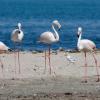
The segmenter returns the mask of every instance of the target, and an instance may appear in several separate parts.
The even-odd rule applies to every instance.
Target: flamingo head
[[[59,20],[54,20],[52,24],[53,25],[57,27],[59,30],[61,28],[61,24],[57,21]]]
[[[18,23],[18,28],[21,29],[21,23]]]
[[[82,34],[82,27],[78,27],[77,37],[81,36],[79,35]]]

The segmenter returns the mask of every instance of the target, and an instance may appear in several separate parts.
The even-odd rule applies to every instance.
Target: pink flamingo
[[[0,53],[3,53],[7,51],[13,51],[11,49],[2,42],[0,40]],[[3,73],[3,67],[4,69],[3,62],[1,60],[0,58],[0,60],[2,71]]]
[[[59,22],[57,21],[59,20],[54,20],[52,24],[52,28],[54,32],[54,33],[48,31],[41,34],[40,36],[40,40],[39,41],[48,45],[49,47],[49,52],[48,56],[49,62],[50,73],[51,75],[51,66],[50,53],[50,48],[51,44],[59,41],[59,35],[55,28],[56,26],[59,30],[61,27],[61,26]],[[46,70],[46,49],[45,51],[45,70]],[[45,72],[45,71],[44,71],[44,72]]]
[[[84,76],[85,80],[84,82],[86,83],[87,81],[87,62],[86,57],[87,55],[86,54],[88,51],[91,52],[95,62],[96,66],[97,78],[98,76],[97,81],[98,83],[100,81],[98,68],[97,64],[97,60],[95,56],[96,45],[95,44],[93,41],[86,39],[81,39],[82,33],[82,27],[78,27],[78,35],[77,33],[78,39],[77,46],[79,51],[83,51],[85,55],[85,78]]]
[[[22,41],[24,34],[21,28],[21,23],[18,23],[18,28],[13,30],[12,34],[11,35],[11,39],[14,43],[14,47],[16,43],[19,43],[19,45]],[[18,58],[19,70],[19,74],[20,72],[20,66],[19,53],[19,49],[18,51]],[[16,53],[15,55],[15,74],[16,72]]]

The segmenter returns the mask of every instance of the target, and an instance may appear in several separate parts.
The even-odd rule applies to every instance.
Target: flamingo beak
[[[62,30],[60,29],[59,27],[58,31]]]
[[[60,30],[61,29],[61,25],[59,23],[58,30]]]
[[[77,34],[78,39],[79,38],[79,34]]]
[[[8,51],[10,52],[14,51],[13,50],[9,48]]]

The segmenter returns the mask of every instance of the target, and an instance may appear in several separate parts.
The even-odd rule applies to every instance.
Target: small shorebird
[[[2,42],[0,40],[0,53],[3,53],[7,51],[13,51],[11,49]],[[4,69],[3,62],[1,60],[0,58],[0,60],[2,71],[3,73],[3,67]]]
[[[11,35],[11,39],[14,43],[14,47],[16,50],[16,44],[21,44],[24,34],[21,28],[21,23],[18,23],[18,28],[13,30],[12,34]],[[19,49],[18,51],[18,58],[19,70],[19,74],[20,72],[20,64],[19,53]],[[16,72],[16,52],[15,54],[15,74]]]
[[[82,27],[78,27],[78,34],[77,32],[78,39],[77,46],[79,51],[83,51],[85,55],[85,81],[83,82],[87,82],[87,65],[86,54],[87,52],[91,52],[93,56],[96,66],[97,78],[98,76],[97,81],[98,83],[100,81],[98,68],[97,64],[97,60],[95,56],[96,45],[95,44],[93,41],[86,39],[81,39],[82,33]]]
[[[70,56],[68,52],[66,53],[65,54],[65,55],[67,59],[67,61],[69,62],[68,66],[70,63],[76,64],[75,63],[78,59],[76,57]]]
[[[54,33],[48,31],[41,34],[40,37],[39,41],[43,43],[48,45],[49,47],[49,52],[48,57],[49,61],[50,75],[51,73],[51,66],[50,53],[50,48],[51,44],[59,41],[59,35],[55,28],[55,27],[59,29],[61,28],[61,26],[59,22],[57,21],[59,20],[54,20],[52,24],[52,28],[54,32]],[[45,68],[44,73],[46,70],[46,49],[45,52]]]

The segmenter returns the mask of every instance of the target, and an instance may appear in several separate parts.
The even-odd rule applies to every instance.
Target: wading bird
[[[86,54],[87,52],[91,52],[95,62],[96,66],[97,78],[98,76],[97,81],[98,83],[100,81],[98,68],[97,64],[97,60],[95,56],[96,45],[95,44],[93,41],[86,39],[81,39],[82,33],[82,27],[78,27],[78,34],[77,32],[78,39],[77,46],[79,51],[83,51],[85,56],[85,77],[83,78],[85,78],[84,82],[87,82],[87,62],[86,57],[87,55]]]
[[[78,59],[76,57],[70,56],[68,52],[65,54],[65,55],[67,59],[67,61],[69,62],[68,66],[71,62],[72,63],[74,64]]]
[[[18,28],[13,30],[12,34],[11,35],[11,39],[14,43],[14,47],[16,50],[16,44],[19,44],[20,45],[22,41],[24,34],[21,28],[21,23],[18,23]],[[19,70],[19,74],[21,72],[20,69],[20,64],[19,53],[19,49],[18,52],[18,60]],[[15,73],[16,71],[16,52],[14,52],[15,54]]]
[[[11,51],[11,49],[2,42],[0,40],[0,53],[3,53],[7,51]],[[1,69],[2,67],[2,73],[3,71],[4,66],[2,60],[0,58]]]
[[[53,33],[49,31],[45,32],[40,35],[40,37],[39,41],[43,43],[48,45],[49,49],[49,52],[48,57],[49,61],[50,75],[51,73],[51,66],[50,53],[50,48],[51,44],[52,44],[59,41],[59,35],[57,31],[56,32],[56,28],[59,29],[61,28],[61,26],[59,22],[57,21],[59,20],[54,20],[52,24],[52,28],[54,32],[55,33]],[[47,60],[46,55],[46,49],[45,51],[45,68],[44,73],[46,70],[46,58]]]

